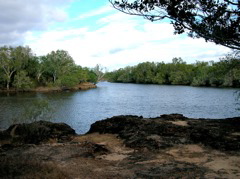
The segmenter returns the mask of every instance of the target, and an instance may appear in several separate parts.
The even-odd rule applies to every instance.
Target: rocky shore
[[[0,132],[0,168],[1,178],[100,178],[240,178],[240,117],[228,119],[193,119],[187,118],[180,114],[171,114],[149,119],[136,116],[117,116],[96,122],[92,124],[90,130],[84,135],[77,135],[73,129],[66,124],[41,121],[28,124],[18,124],[10,126],[7,130]]]

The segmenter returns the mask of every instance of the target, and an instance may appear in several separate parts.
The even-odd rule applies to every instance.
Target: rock
[[[189,119],[181,114],[168,114],[170,115],[165,114],[163,115],[161,115],[160,118],[166,120],[173,120],[173,121],[178,120],[182,120]]]
[[[4,131],[0,131],[0,141],[8,140],[12,137],[11,136],[8,132]]]
[[[93,132],[116,134],[125,141],[126,146],[137,149],[146,148],[150,150],[155,150],[164,149],[179,144],[192,144],[201,143],[207,146],[209,146],[215,149],[227,151],[235,151],[240,149],[240,135],[236,135],[240,133],[240,118],[224,119],[218,120],[213,119],[209,120],[205,119],[190,119],[180,114],[171,114],[169,115],[163,115],[158,118],[150,119],[145,119],[141,117],[135,116],[117,116],[100,121],[98,121],[91,125],[91,127],[88,133],[95,133]],[[179,122],[184,122],[188,125],[178,125]],[[178,121],[178,123],[174,123],[173,121]]]
[[[5,132],[7,134],[11,136],[14,142],[18,143],[35,144],[46,141],[50,139],[56,139],[59,141],[64,141],[69,140],[70,136],[76,135],[75,130],[74,130],[68,125],[64,123],[53,123],[45,121],[38,121],[28,124],[15,124],[9,127]]]
[[[103,155],[111,152],[103,145],[98,144],[86,141],[87,142],[85,142],[80,146],[83,147],[84,147],[85,151],[86,152],[84,152],[80,155],[81,157],[90,158],[94,158],[99,155]]]
[[[107,120],[98,121],[92,124],[90,130],[86,133],[92,133],[96,132],[103,133],[108,133],[117,134],[123,131],[124,129],[129,128],[129,129],[139,124],[139,119],[142,119],[142,117],[135,116],[129,115],[127,116],[116,116],[111,118],[105,119]]]
[[[157,167],[153,167],[145,169],[138,171],[136,171],[137,178],[149,178],[153,179],[162,178],[204,178],[204,174],[206,171],[206,169],[205,168],[196,166],[197,165],[181,162],[177,162],[173,163],[163,164],[162,165]]]

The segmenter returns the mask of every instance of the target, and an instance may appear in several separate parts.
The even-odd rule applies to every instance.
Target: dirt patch
[[[181,126],[189,126],[187,122],[188,121],[169,121],[170,123]]]
[[[81,83],[75,87],[75,89],[84,90],[95,88],[97,87],[95,84],[87,82],[82,82],[84,83]]]
[[[100,157],[98,157],[98,159],[102,159],[112,161],[120,161],[128,157],[129,157],[129,155],[116,153],[112,153],[114,154],[103,155]]]
[[[35,89],[31,91],[40,92],[52,92],[61,91],[63,90],[59,87],[46,87],[40,86],[42,87],[38,87]]]
[[[177,161],[192,163],[197,164],[202,164],[208,161],[209,159],[207,154],[203,148],[202,146],[198,145],[181,145],[176,147],[175,147],[167,151],[168,155],[169,154]]]
[[[117,135],[111,134],[104,134],[95,133],[91,134],[85,135],[75,137],[72,141],[73,142],[82,142],[89,141],[100,145],[104,145],[107,149],[114,153],[125,154],[127,154],[133,152],[134,150],[128,147],[126,147],[123,140],[117,137]]]
[[[238,156],[230,156],[224,155],[226,156],[214,156],[216,157],[212,158],[212,161],[210,161],[204,164],[204,166],[212,170],[216,173],[220,175],[221,177],[226,178],[240,178],[240,157]]]

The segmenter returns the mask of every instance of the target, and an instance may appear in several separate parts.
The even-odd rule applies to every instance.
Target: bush
[[[21,71],[17,73],[14,78],[13,86],[19,90],[28,90],[34,87],[34,84],[30,78],[31,77],[28,77],[26,72],[25,71]]]
[[[79,85],[79,79],[75,76],[66,75],[66,76],[61,77],[60,80],[60,85],[63,87],[69,87],[70,88],[76,86],[78,83]]]

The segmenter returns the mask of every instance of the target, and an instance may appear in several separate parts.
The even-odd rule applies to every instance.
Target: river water
[[[236,109],[240,107],[237,103],[235,92],[240,89],[222,88],[209,88],[201,87],[179,86],[157,85],[129,84],[102,82],[97,84],[98,88],[84,91],[48,93],[29,93],[7,94],[0,94],[0,128],[6,128],[12,121],[12,119],[18,117],[23,109],[23,106],[31,106],[33,100],[43,98],[48,100],[53,110],[51,111],[52,117],[54,122],[65,122],[75,129],[77,133],[82,134],[88,131],[91,124],[98,120],[118,115],[140,115],[144,117],[156,117],[163,114],[180,113],[188,117],[199,118],[220,118],[235,117],[240,115],[240,110]]]

